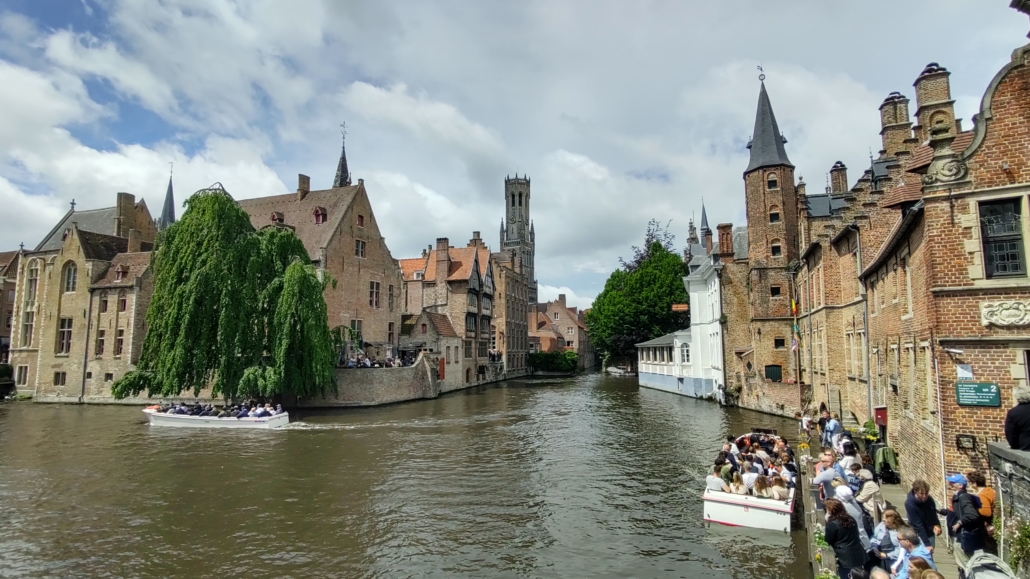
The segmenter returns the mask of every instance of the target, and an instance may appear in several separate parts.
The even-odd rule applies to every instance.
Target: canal
[[[808,576],[804,535],[704,526],[701,509],[703,477],[724,437],[760,425],[793,434],[794,422],[637,387],[635,379],[589,374],[570,379],[541,382],[512,381],[428,400],[378,408],[306,412],[285,431],[189,431],[148,427],[138,407],[0,404],[0,577],[331,577],[354,578],[447,577],[637,577],[800,578]]]

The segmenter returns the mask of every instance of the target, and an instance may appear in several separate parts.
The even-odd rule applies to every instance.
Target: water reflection
[[[551,383],[516,382],[449,395],[433,400],[364,410],[308,411],[286,431],[187,431],[147,427],[138,408],[12,404],[0,408],[0,575],[36,577],[219,577],[241,575],[256,577],[701,577],[715,570],[724,577],[803,577],[806,559],[788,535],[704,526],[701,521],[700,480],[725,435],[759,425],[790,431],[792,422],[639,388],[632,379],[588,375]]]

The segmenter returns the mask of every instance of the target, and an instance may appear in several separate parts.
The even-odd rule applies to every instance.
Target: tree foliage
[[[147,331],[138,368],[114,383],[111,390],[117,398],[146,392],[152,396],[175,396],[186,390],[196,394],[210,384],[214,394],[229,398],[276,395],[288,392],[303,396],[322,392],[333,385],[333,357],[322,290],[324,285],[310,265],[307,251],[292,230],[282,228],[254,229],[248,216],[221,186],[196,192],[188,201],[182,219],[161,233],[152,260],[155,291],[146,315]]]
[[[575,372],[578,367],[579,357],[575,351],[561,350],[556,350],[549,352],[536,352],[528,354],[528,365],[536,370],[550,372],[566,372],[570,373]]]
[[[661,247],[668,252],[672,252],[674,247],[675,237],[668,228],[672,221],[667,222],[664,227],[657,219],[651,219],[648,224],[645,234],[645,239],[642,246],[632,246],[633,256],[628,262],[621,257],[619,258],[619,262],[626,271],[631,272],[635,271],[651,256],[651,247],[655,242],[660,243]]]
[[[636,344],[689,326],[689,314],[672,311],[672,304],[688,304],[688,296],[682,280],[687,273],[686,266],[680,256],[672,251],[673,237],[653,219],[648,227],[644,249],[634,247],[635,257],[628,263],[623,261],[623,267],[612,273],[586,316],[588,331],[592,343],[596,350],[609,357],[626,357],[634,355]]]

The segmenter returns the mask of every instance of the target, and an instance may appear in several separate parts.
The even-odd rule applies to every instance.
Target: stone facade
[[[535,231],[530,212],[531,182],[527,175],[520,178],[516,174],[514,178],[505,178],[505,192],[506,220],[502,220],[500,231],[500,250],[505,253],[514,251],[521,260],[524,274],[528,285],[528,302],[532,304],[537,303],[538,293],[538,286],[535,276]]]
[[[908,99],[895,91],[880,105],[882,151],[850,188],[846,168],[840,161],[831,168],[826,193],[807,195],[803,181],[795,182],[779,136],[764,87],[760,94],[751,164],[745,178],[748,212],[749,257],[725,265],[722,276],[724,308],[727,312],[726,365],[744,374],[738,401],[747,407],[787,414],[803,408],[830,408],[855,425],[872,417],[877,408],[886,409],[886,441],[900,453],[904,485],[920,477],[930,482],[937,499],[944,499],[944,473],[988,466],[987,443],[1001,434],[1005,411],[1012,406],[1012,388],[1026,383],[1030,333],[1030,285],[1027,260],[1030,167],[1030,45],[1016,50],[988,87],[970,131],[955,117],[948,70],[934,62],[926,66],[915,81],[916,112],[910,120]],[[783,365],[780,382],[760,375],[769,364]],[[985,397],[978,403],[957,393],[973,388],[978,382]],[[781,239],[780,260],[768,250]],[[756,378],[749,392],[747,372]],[[783,284],[778,295],[768,288]]]
[[[401,353],[420,352],[433,366],[436,377],[440,384],[440,391],[445,392],[461,388],[465,385],[461,370],[463,341],[461,336],[456,332],[446,315],[423,310],[420,314],[407,316],[412,319],[404,321],[401,338]]]
[[[7,363],[9,359],[9,350],[11,342],[12,331],[15,325],[15,288],[20,252],[0,252],[0,364]]]
[[[1030,524],[1030,452],[1010,449],[1006,442],[989,443],[990,464],[994,474],[994,480],[990,481],[1000,495],[996,504],[996,512],[1000,513],[1000,524],[995,526],[996,537],[1000,529],[1004,529],[1005,535],[1002,545],[1005,549],[1001,555],[1007,562],[1012,553],[1011,541],[1020,525]],[[1019,569],[1014,569],[1020,579],[1030,579],[1030,561],[1024,560]],[[1030,3],[1026,6],[1030,9]]]
[[[311,192],[308,176],[299,175],[297,193],[242,200],[238,203],[248,214],[255,228],[276,227],[291,227],[304,244],[313,263],[321,275],[327,275],[337,282],[328,284],[324,292],[330,328],[345,327],[353,329],[347,336],[360,336],[360,341],[348,340],[346,357],[358,350],[380,359],[396,355],[401,321],[403,280],[400,265],[392,256],[380,231],[362,179],[354,186],[346,186]]]
[[[528,327],[527,323],[529,308],[529,290],[527,278],[523,268],[521,259],[516,251],[493,253],[491,259],[495,284],[495,304],[493,320],[493,334],[492,348],[502,356],[506,373],[525,372],[527,368],[529,345]]]
[[[121,254],[151,250],[157,229],[144,202],[127,193],[118,193],[115,207],[83,211],[70,210],[33,251],[21,251],[18,262],[15,295],[15,311],[10,358],[14,371],[18,392],[62,400],[81,400],[91,382],[87,378],[97,303],[95,285],[105,278],[112,263]],[[123,326],[123,343],[131,352],[131,344],[142,339],[137,322]],[[123,364],[106,369],[117,379],[132,365],[127,358]],[[127,307],[134,307],[136,293],[127,298]]]
[[[561,335],[565,342],[563,348],[569,351],[575,351],[579,358],[579,371],[593,367],[597,364],[596,356],[587,332],[583,313],[576,308],[568,307],[565,294],[559,294],[557,300],[540,304],[539,308],[546,317],[555,331]]]

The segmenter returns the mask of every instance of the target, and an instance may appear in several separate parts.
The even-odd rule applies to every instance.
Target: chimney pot
[[[298,179],[297,200],[303,200],[310,191],[310,177],[306,175],[302,174],[298,174]]]

